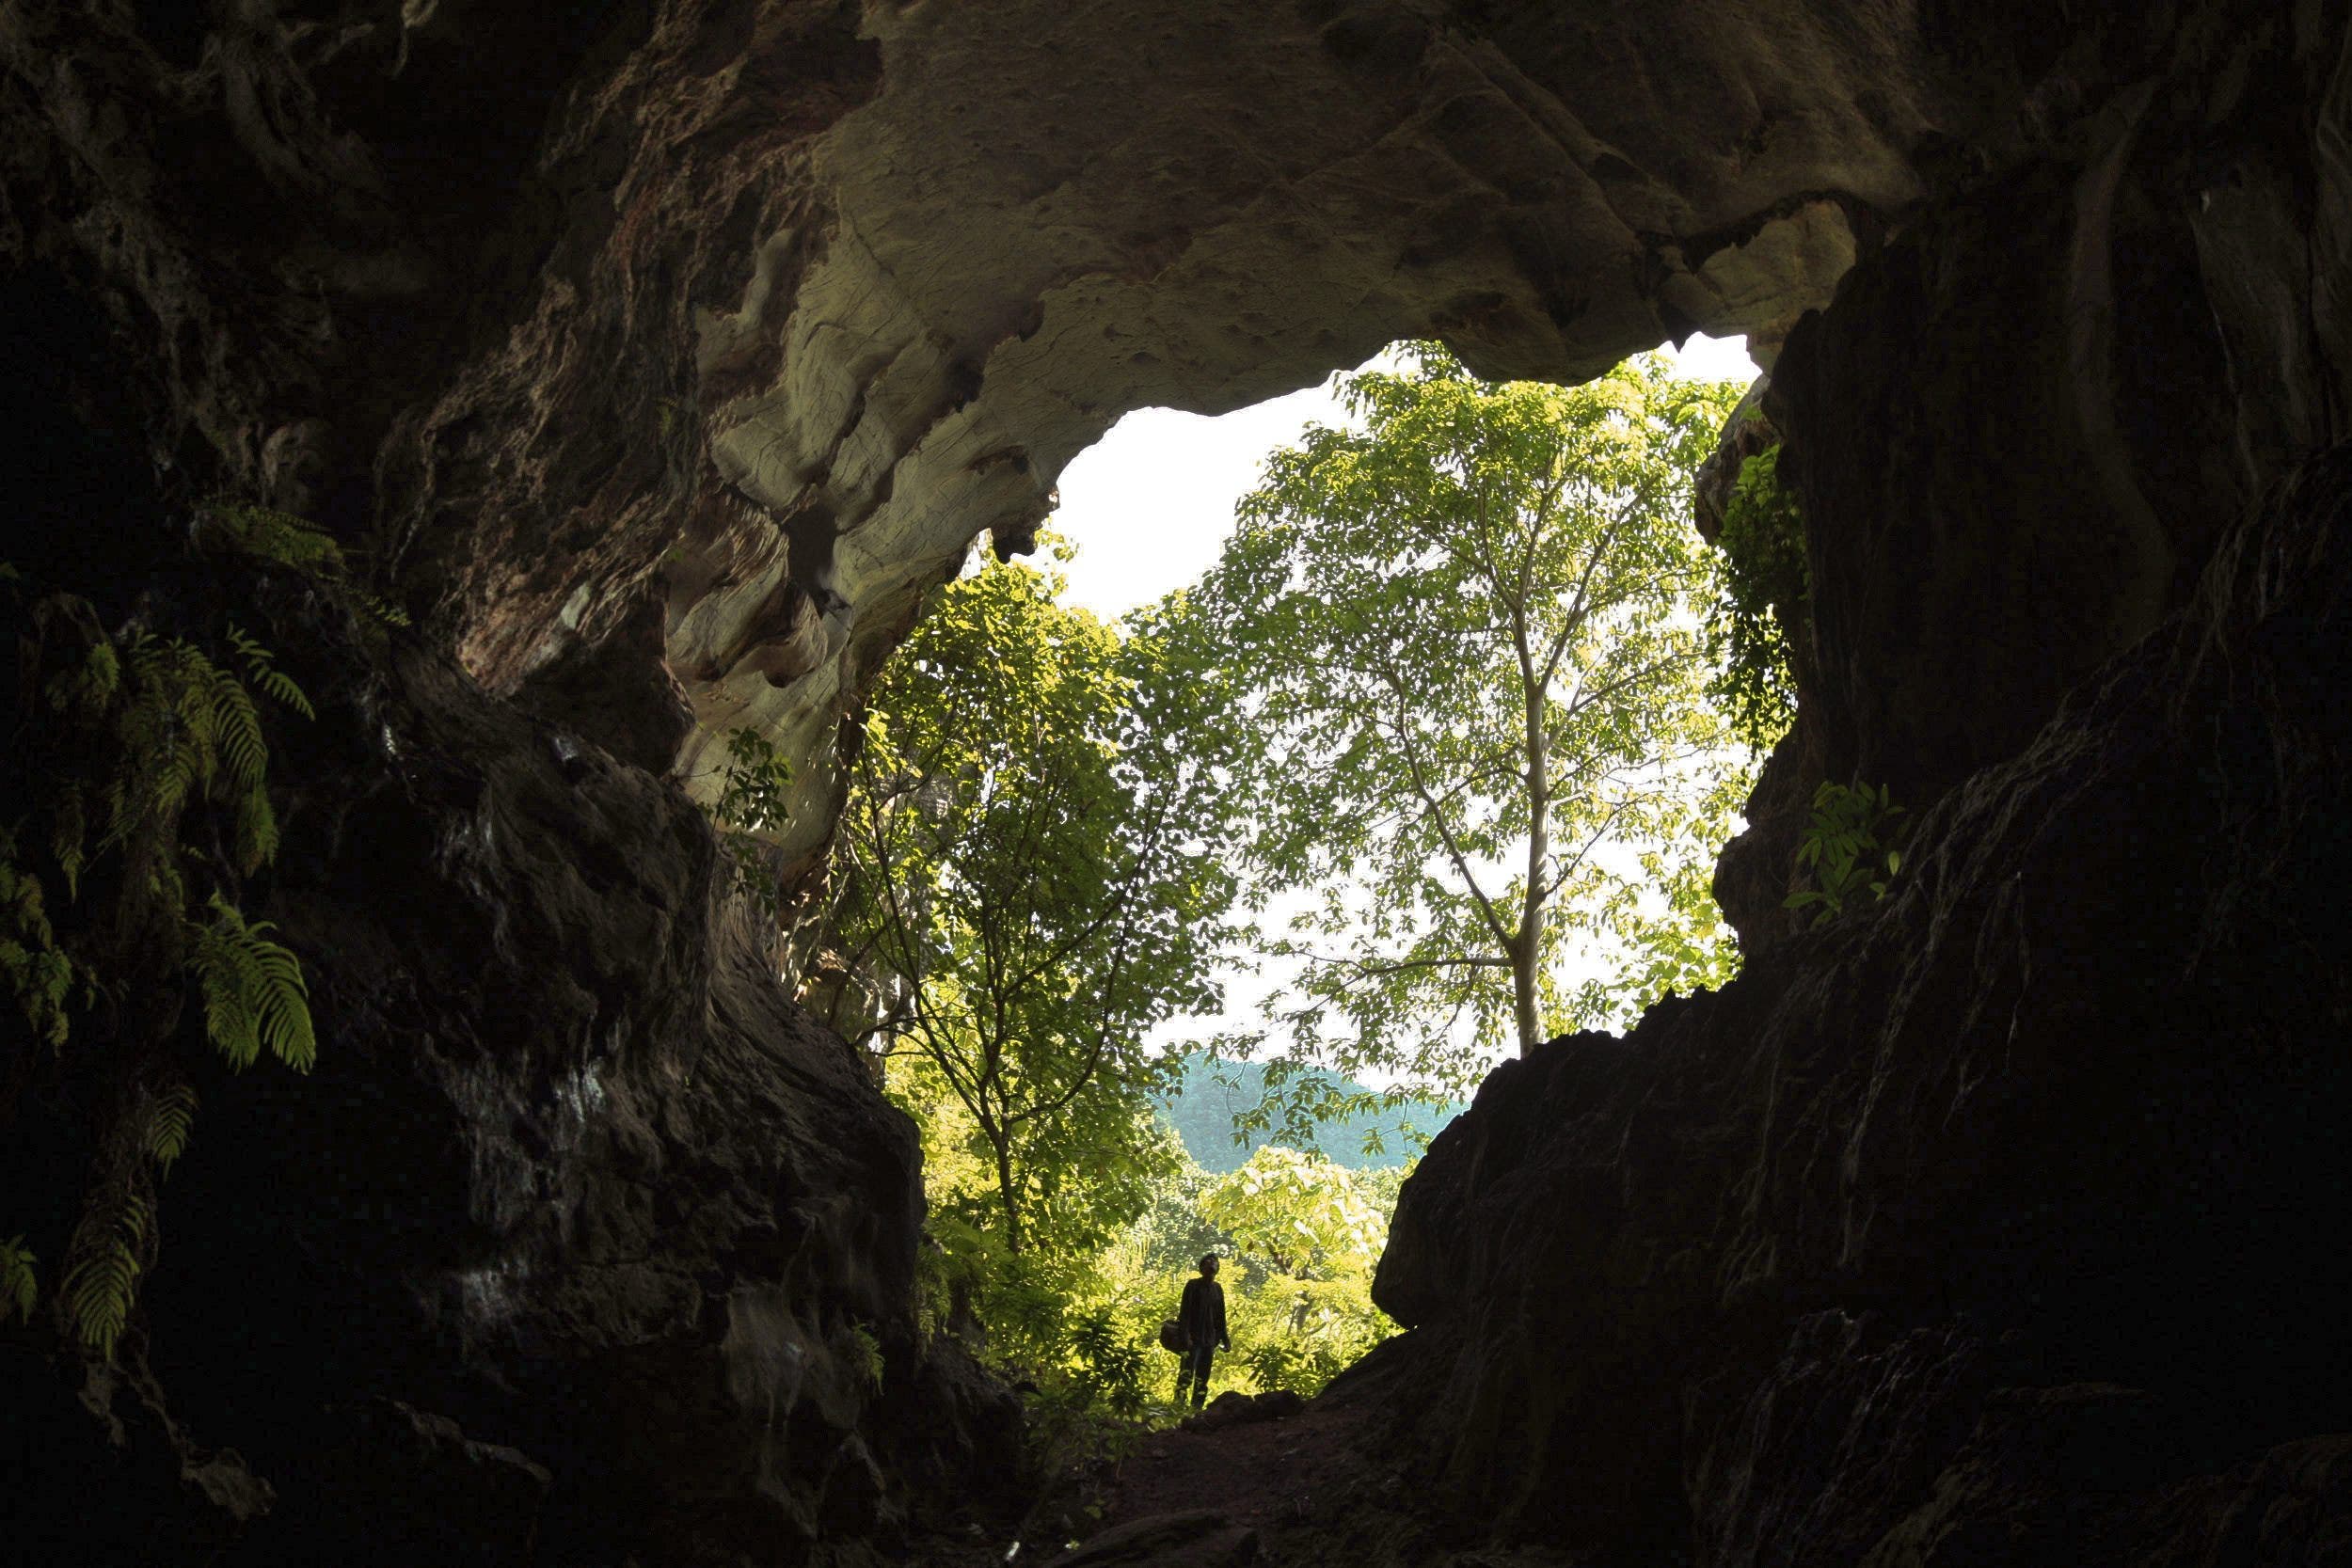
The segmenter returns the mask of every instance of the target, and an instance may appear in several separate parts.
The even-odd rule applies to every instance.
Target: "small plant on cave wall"
[[[1811,592],[1804,530],[1792,497],[1779,481],[1780,446],[1775,445],[1743,462],[1716,546],[1723,565],[1717,597],[1706,619],[1710,656],[1718,671],[1711,689],[1729,714],[1735,733],[1755,751],[1768,750],[1787,732],[1795,718],[1796,691],[1791,667],[1791,627],[1805,614]]]
[[[773,743],[754,728],[741,727],[727,734],[728,763],[722,774],[722,793],[711,809],[721,842],[732,864],[736,888],[772,917],[781,910],[781,890],[774,866],[771,836],[790,820],[786,798],[792,776],[789,766]]]
[[[1893,802],[1886,787],[1862,784],[1851,787],[1825,781],[1815,793],[1811,815],[1796,853],[1796,868],[1810,875],[1812,886],[1789,894],[1784,907],[1793,910],[1815,909],[1814,926],[1827,924],[1866,893],[1882,899],[1903,863],[1894,821],[1904,810]]]

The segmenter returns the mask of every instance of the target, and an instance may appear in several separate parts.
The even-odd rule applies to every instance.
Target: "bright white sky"
[[[1059,480],[1060,506],[1050,525],[1077,546],[1077,558],[1063,568],[1070,583],[1064,601],[1110,620],[1195,580],[1213,563],[1230,532],[1235,504],[1257,482],[1260,467],[1270,452],[1298,443],[1306,424],[1346,422],[1331,381],[1216,419],[1155,406],[1128,413],[1104,437],[1068,465]],[[1678,354],[1669,344],[1662,349],[1691,378],[1753,380],[1758,371],[1747,357],[1744,341],[1693,337]]]
[[[1232,530],[1234,505],[1257,482],[1261,466],[1271,451],[1298,443],[1307,423],[1342,424],[1348,419],[1335,393],[1336,376],[1321,385],[1215,419],[1155,406],[1132,412],[1066,467],[1059,482],[1060,506],[1050,525],[1076,546],[1076,557],[1062,567],[1070,584],[1063,600],[1110,620],[1197,579],[1215,561]],[[1271,965],[1263,979],[1236,981],[1229,988],[1227,1012],[1216,1019],[1173,1020],[1153,1032],[1152,1043],[1166,1049],[1230,1026],[1257,1023],[1258,1006],[1285,974]],[[1688,378],[1752,381],[1758,372],[1746,354],[1745,341],[1693,337],[1681,351],[1662,347]],[[1383,1086],[1388,1075],[1371,1074]]]

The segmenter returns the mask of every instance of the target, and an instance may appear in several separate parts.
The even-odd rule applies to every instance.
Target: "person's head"
[[[1219,1259],[1216,1254],[1211,1253],[1202,1256],[1199,1261],[1200,1272],[1203,1277],[1214,1279],[1217,1275],[1219,1268]]]

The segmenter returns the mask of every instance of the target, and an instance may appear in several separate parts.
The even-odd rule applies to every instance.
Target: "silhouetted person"
[[[1175,1402],[1183,1404],[1187,1383],[1192,1385],[1192,1407],[1198,1411],[1205,1402],[1213,1357],[1216,1348],[1231,1349],[1221,1286],[1216,1281],[1220,1259],[1213,1253],[1200,1259],[1200,1276],[1185,1283],[1177,1316],[1187,1345],[1180,1369]]]

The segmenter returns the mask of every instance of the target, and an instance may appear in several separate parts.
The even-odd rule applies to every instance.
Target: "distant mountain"
[[[1179,1134],[1192,1159],[1206,1171],[1222,1174],[1239,1167],[1265,1136],[1253,1132],[1248,1144],[1234,1143],[1234,1116],[1258,1104],[1263,1094],[1263,1071],[1257,1063],[1226,1061],[1214,1063],[1196,1052],[1184,1057],[1184,1079],[1176,1094],[1162,1103],[1162,1115]],[[1419,1155],[1423,1138],[1431,1136],[1466,1107],[1460,1102],[1438,1105],[1414,1104],[1328,1123],[1319,1131],[1315,1148],[1338,1164],[1359,1169],[1396,1166]],[[1364,1153],[1365,1132],[1379,1130],[1384,1152]],[[1360,1091],[1366,1086],[1346,1079],[1339,1081],[1345,1091]],[[1419,1131],[1419,1138],[1406,1131],[1408,1126]]]

